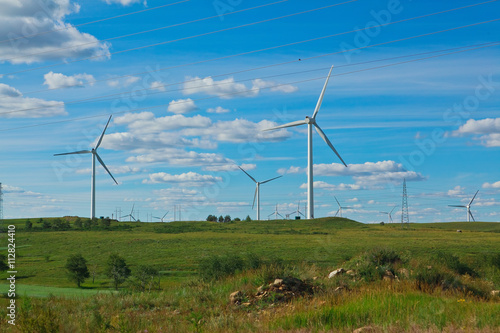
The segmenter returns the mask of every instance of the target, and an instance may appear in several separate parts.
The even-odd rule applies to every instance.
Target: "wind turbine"
[[[165,216],[170,212],[168,211],[162,216],[164,217],[159,218],[161,217],[154,217],[153,215],[153,219],[154,218],[161,220],[161,222],[165,222],[164,221]]]
[[[297,207],[297,210],[288,214],[288,216],[294,214],[296,215],[294,216],[298,216],[301,215],[305,217],[305,215],[301,212],[300,211],[300,200]]]
[[[284,218],[278,211],[278,205],[276,204],[275,212],[272,213],[268,215],[268,220],[270,216],[275,215],[275,220],[277,220],[279,215],[283,220]]]
[[[112,114],[109,118],[107,123],[95,147],[90,150],[84,150],[73,152],[57,154],[54,154],[54,156],[68,155],[77,154],[92,154],[92,164],[91,187],[91,211],[90,215],[91,219],[95,219],[95,160],[96,158],[103,167],[111,177],[118,186],[118,183],[106,166],[98,154],[97,151],[103,139],[106,130],[108,126],[112,116]]]
[[[271,181],[279,178],[283,176],[280,176],[276,177],[260,182],[256,181],[255,179],[242,168],[239,165],[238,168],[242,170],[249,178],[255,182],[256,186],[256,188],[253,201],[252,209],[254,208],[256,200],[257,202],[257,220],[260,220],[260,185],[263,184],[267,183]]]
[[[475,220],[470,210],[470,207],[476,196],[479,191],[478,189],[477,191],[473,197],[467,205],[447,205],[451,207],[456,207],[467,208],[467,222],[470,222],[470,218],[472,218],[475,223]]]
[[[319,98],[314,111],[312,117],[306,116],[304,120],[295,121],[282,125],[263,130],[264,131],[268,131],[277,129],[297,126],[306,124],[308,129],[308,166],[307,173],[308,175],[307,192],[308,207],[307,212],[307,219],[311,219],[314,218],[313,177],[313,162],[312,131],[313,126],[321,137],[339,158],[346,167],[348,167],[344,161],[325,134],[316,122],[316,117],[322,103],[323,99],[333,67],[332,65],[329,73]]]
[[[392,210],[389,212],[380,212],[378,213],[387,214],[388,216],[388,223],[393,223],[392,215],[391,215],[394,210],[396,207],[395,205]]]
[[[334,197],[335,199],[339,207],[339,208],[336,213],[334,217],[336,217],[338,213],[340,218],[341,216],[342,218],[342,210],[345,209],[352,209],[352,207],[342,207],[341,205],[335,196]]]
[[[122,218],[129,217],[129,221],[130,223],[132,219],[135,221],[137,221],[134,216],[133,217],[135,203],[134,203],[131,210],[130,214],[120,217]]]

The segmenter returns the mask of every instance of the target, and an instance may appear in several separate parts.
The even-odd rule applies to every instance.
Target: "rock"
[[[243,293],[240,291],[236,291],[232,293],[231,292],[229,299],[230,297],[230,303],[233,304],[237,304],[237,305],[241,304],[241,302],[243,298]]]
[[[282,285],[283,283],[283,279],[275,279],[275,281],[269,286],[274,286],[278,287]]]
[[[345,270],[342,268],[338,268],[340,269],[337,269],[331,272],[330,273],[328,276],[329,280],[330,279],[338,275],[340,275],[345,273]]]
[[[492,296],[500,296],[500,290],[492,290],[491,293]]]
[[[462,233],[462,230],[458,230],[455,232],[459,233]]]
[[[357,329],[352,332],[354,333],[366,333],[375,332],[375,329],[369,326],[364,326],[366,327],[362,327]]]
[[[395,278],[394,274],[389,270],[386,270],[384,273],[383,280],[386,281],[393,281]]]

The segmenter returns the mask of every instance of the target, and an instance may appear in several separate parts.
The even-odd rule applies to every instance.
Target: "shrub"
[[[456,255],[441,252],[437,254],[437,260],[443,264],[448,268],[453,271],[461,275],[463,275],[467,274],[475,278],[478,274],[470,267],[466,264],[460,261],[460,260]]]
[[[77,254],[70,256],[67,260],[65,267],[68,272],[69,280],[76,282],[79,288],[81,284],[87,278],[91,276],[87,267],[86,261],[81,254]]]
[[[228,255],[224,256],[213,256],[203,259],[199,264],[199,273],[201,278],[206,281],[211,280],[218,280],[224,278],[237,272],[242,270],[245,266],[244,260],[240,257],[236,255]]]

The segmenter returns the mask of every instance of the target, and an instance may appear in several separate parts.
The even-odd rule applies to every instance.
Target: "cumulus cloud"
[[[63,102],[49,101],[37,98],[24,97],[20,91],[8,85],[0,83],[0,98],[2,99],[2,103],[0,103],[0,118],[39,118],[66,115],[65,107]]]
[[[198,109],[193,100],[188,98],[189,99],[185,99],[173,100],[169,103],[169,105],[167,109],[168,111],[177,114],[181,114],[188,113],[197,109]]]
[[[151,83],[150,88],[156,90],[163,92],[167,90],[166,89],[164,83],[159,81],[155,81]]]
[[[228,109],[223,108],[219,106],[215,108],[211,108],[207,109],[207,112],[210,113],[218,113],[216,114],[224,113],[228,113],[231,111]]]
[[[342,183],[338,185],[330,184],[326,182],[322,181],[315,181],[314,180],[313,185],[315,189],[322,189],[334,191],[351,190],[359,190],[362,188],[360,185],[354,184],[346,184]],[[305,183],[300,186],[301,189],[307,189],[307,183]]]
[[[95,80],[93,76],[85,73],[81,74],[76,74],[71,76],[67,76],[61,73],[54,73],[52,71],[44,75],[44,80],[45,78],[44,84],[48,86],[51,89],[65,88],[72,87],[83,87],[85,83],[93,85]]]
[[[0,15],[0,35],[8,37],[10,43],[0,43],[0,59],[15,64],[27,64],[51,60],[60,60],[69,58],[90,57],[97,57],[101,59],[110,55],[108,43],[103,43],[90,34],[81,32],[69,23],[64,22],[66,15],[79,12],[79,5],[68,0],[39,1],[35,0],[24,0],[22,1],[2,1]],[[53,31],[49,34],[37,34],[46,31]]]
[[[487,189],[500,189],[500,181],[496,181],[498,182],[491,183],[485,182],[482,186],[482,188]]]
[[[272,91],[287,93],[291,93],[297,91],[297,87],[290,85],[280,85],[271,81],[265,81],[261,79],[252,80],[252,86],[250,87],[242,83],[235,82],[233,77],[216,81],[211,76],[203,78],[195,77],[186,77],[186,82],[185,80],[183,91],[185,95],[200,93],[218,97],[224,99],[229,99],[237,97],[254,97],[258,95],[261,89],[268,88]]]
[[[454,189],[448,190],[447,195],[450,196],[456,196],[463,195],[464,193],[464,188],[460,186],[456,186]]]
[[[487,118],[482,120],[469,119],[464,125],[460,126],[458,130],[452,132],[452,136],[456,136],[475,135],[474,139],[480,141],[483,146],[490,147],[500,147],[500,118]]]
[[[187,187],[207,186],[222,181],[222,177],[217,177],[210,175],[203,175],[193,172],[189,172],[176,175],[160,172],[160,173],[149,174],[149,179],[144,180],[143,183],[149,184],[162,183],[171,183],[181,185]]]
[[[119,87],[127,87],[140,80],[140,77],[130,76],[128,77],[123,79],[109,80],[107,81],[107,85],[114,88]]]
[[[147,5],[147,1],[139,0],[103,0],[108,4],[120,4],[124,6],[129,6],[136,3],[140,3],[142,1],[145,6]]]
[[[125,166],[120,166],[116,167],[112,166],[108,166],[108,168],[113,175],[120,174],[122,174],[137,173],[142,171],[143,170],[137,167]],[[86,168],[84,169],[80,169],[75,172],[78,174],[90,174],[91,172],[91,168]]]

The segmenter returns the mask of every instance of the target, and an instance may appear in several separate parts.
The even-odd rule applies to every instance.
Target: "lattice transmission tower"
[[[409,225],[409,218],[408,203],[407,192],[406,183],[406,179],[404,179],[403,185],[402,204],[401,224],[402,228],[410,226]]]

